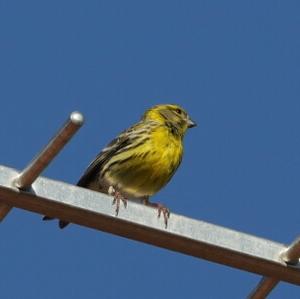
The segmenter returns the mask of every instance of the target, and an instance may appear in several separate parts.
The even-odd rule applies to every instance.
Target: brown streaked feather
[[[140,122],[132,126],[128,129],[124,131],[116,138],[111,141],[96,157],[91,163],[86,170],[76,185],[83,187],[88,187],[94,183],[100,185],[99,176],[103,167],[113,156],[122,152],[126,150],[131,146],[137,147],[136,146],[140,145],[133,142],[142,136],[149,130],[154,127],[158,125],[156,122],[151,121],[149,124],[148,130],[145,129],[145,122]],[[103,191],[99,185],[98,191]]]

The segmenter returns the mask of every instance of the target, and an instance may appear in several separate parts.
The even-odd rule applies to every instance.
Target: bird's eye
[[[178,108],[177,107],[176,111],[178,114],[182,114],[182,110]]]

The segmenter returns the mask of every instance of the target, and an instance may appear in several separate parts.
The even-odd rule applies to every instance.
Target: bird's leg
[[[124,205],[125,209],[127,206],[127,198],[123,196],[123,194],[119,191],[114,188],[116,187],[110,186],[108,190],[108,194],[114,197],[113,202],[112,204],[117,206],[116,207],[115,211],[117,217],[118,215],[120,206],[120,202],[122,201]]]
[[[168,220],[170,216],[170,211],[167,207],[160,203],[154,203],[150,202],[148,197],[144,197],[146,198],[143,198],[143,204],[156,208],[158,211],[158,218],[160,218],[161,214],[163,214],[164,220],[165,228],[167,228],[168,222]]]

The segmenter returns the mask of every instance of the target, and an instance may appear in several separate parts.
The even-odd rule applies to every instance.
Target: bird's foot
[[[152,203],[147,200],[143,200],[144,204],[152,207],[156,208],[158,212],[158,218],[160,218],[162,213],[164,220],[165,228],[167,228],[169,217],[170,219],[170,212],[169,208],[168,208],[164,205],[160,203]]]
[[[165,227],[166,228],[167,228],[168,222],[168,220],[170,216],[170,212],[169,208],[168,208],[162,204],[160,203],[157,204],[158,213],[158,217],[159,219],[162,213],[163,215]]]
[[[112,186],[110,186],[108,190],[108,194],[114,197],[112,204],[112,205],[116,205],[116,209],[115,210],[116,216],[118,216],[121,201],[123,202],[125,209],[127,206],[127,198],[125,198],[121,192],[117,190]]]

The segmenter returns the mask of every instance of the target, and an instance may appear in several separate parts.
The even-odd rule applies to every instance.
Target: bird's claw
[[[168,220],[170,216],[170,211],[167,207],[160,203],[153,203],[148,200],[148,198],[144,198],[142,202],[147,206],[150,206],[157,209],[158,212],[157,217],[160,218],[162,213],[163,215],[165,227],[166,228],[167,228],[168,222]]]
[[[123,196],[121,192],[117,191],[113,186],[110,186],[108,190],[108,194],[113,196],[114,198],[112,204],[112,205],[116,205],[115,213],[117,213],[114,215],[118,216],[119,211],[120,207],[120,202],[122,201],[124,205],[125,209],[127,206],[127,199]]]
[[[161,204],[157,204],[158,212],[158,218],[160,218],[161,214],[163,214],[164,220],[165,228],[167,228],[168,222],[168,220],[170,216],[170,210],[165,206]]]

